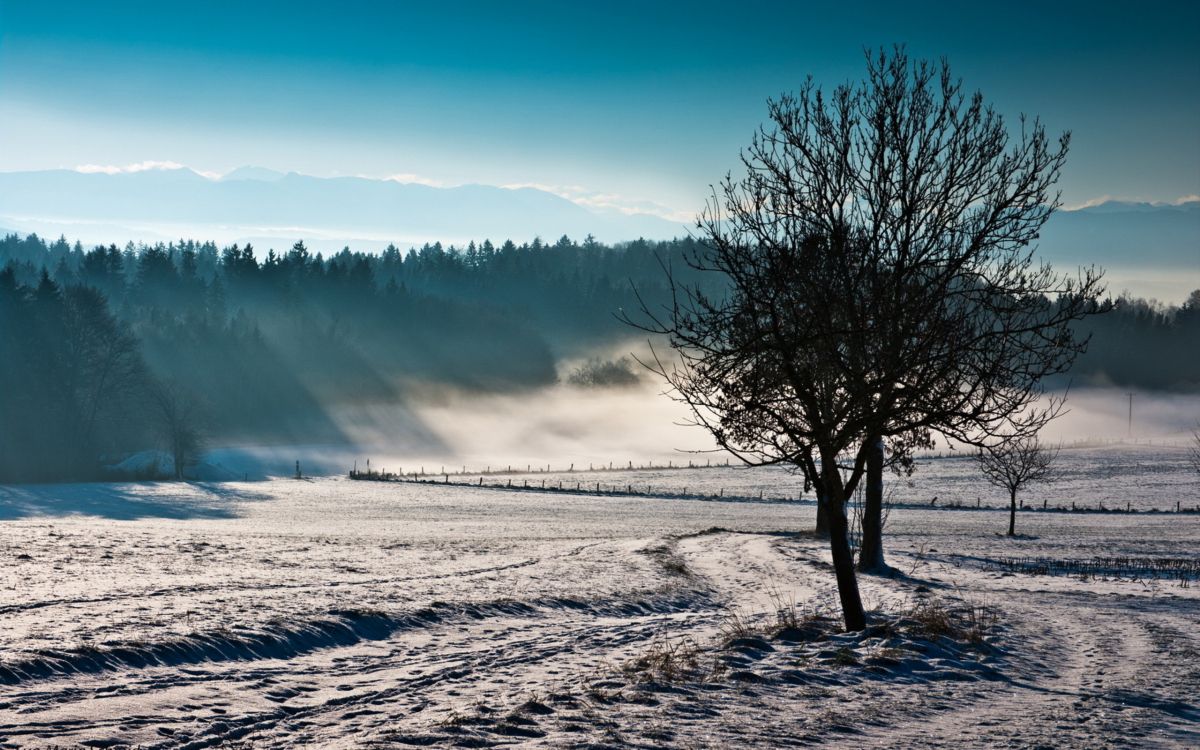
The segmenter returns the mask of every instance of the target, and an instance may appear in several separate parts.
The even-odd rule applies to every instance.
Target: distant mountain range
[[[1056,212],[1042,231],[1038,244],[1040,255],[1062,271],[1094,264],[1104,269],[1107,289],[1114,296],[1124,293],[1178,304],[1184,301],[1191,292],[1200,288],[1200,199],[1174,204],[1158,204],[1110,201],[1077,210]]]
[[[249,241],[278,248],[302,238],[318,249],[340,248],[346,244],[370,250],[393,242],[402,247],[427,241],[462,242],[481,239],[526,241],[538,235],[550,242],[565,234],[579,240],[590,234],[609,242],[641,237],[663,239],[685,235],[685,226],[648,214],[594,211],[545,190],[474,185],[443,188],[411,183],[353,177],[323,178],[245,166],[215,180],[186,168],[114,173],[61,170],[0,173],[0,226],[81,240],[86,243],[209,237],[222,242]]]
[[[1200,199],[1175,204],[1158,204],[1109,201],[1093,206],[1054,214],[1042,233],[1039,245],[1048,258],[1076,264],[1096,263],[1100,265],[1186,268],[1200,274]]]
[[[537,235],[550,242],[565,234],[579,241],[589,233],[606,242],[643,238],[664,239],[686,235],[687,227],[649,214],[596,211],[544,190],[476,185],[445,187],[354,177],[322,178],[247,166],[214,180],[186,168],[114,173],[61,170],[0,173],[0,227],[54,237],[61,234],[86,244],[191,238],[254,243],[259,249],[282,249],[302,238],[314,249],[328,251],[346,246],[373,251],[391,242],[403,248],[428,241],[462,244],[471,239],[528,241]],[[1062,267],[1096,264],[1110,269],[1110,289],[1170,298],[1200,286],[1200,199],[1174,205],[1112,201],[1081,209],[1055,213],[1039,240],[1040,255]]]

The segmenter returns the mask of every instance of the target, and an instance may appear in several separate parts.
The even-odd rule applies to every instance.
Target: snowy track
[[[1200,703],[1196,699],[1200,679],[1195,622],[1200,622],[1200,601],[1172,599],[1159,604],[1112,593],[1054,593],[979,587],[1001,605],[1017,639],[1019,663],[1002,686],[943,706],[936,716],[896,724],[869,733],[865,746],[926,748],[981,747],[1005,748],[1194,747],[1200,742]]]

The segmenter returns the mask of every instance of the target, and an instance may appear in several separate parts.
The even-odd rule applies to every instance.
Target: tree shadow
[[[190,482],[139,482],[135,483],[90,483],[43,485],[0,485],[0,520],[16,520],[30,518],[58,518],[74,516],[89,516],[117,520],[132,520],[151,518],[183,520],[190,519],[229,519],[238,517],[240,503],[270,499],[268,495],[231,484]]]
[[[922,587],[927,591],[936,589],[940,590],[953,588],[954,584],[943,581],[939,579],[921,577],[915,576],[911,573],[890,565],[886,565],[882,568],[858,571],[858,575],[865,578],[886,579],[902,584],[914,587],[919,593]]]

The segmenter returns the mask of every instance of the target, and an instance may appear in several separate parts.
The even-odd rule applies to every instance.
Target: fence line
[[[606,464],[593,462],[585,468],[580,464],[578,469],[574,463],[565,468],[553,468],[552,464],[540,465],[527,464],[525,468],[512,464],[488,465],[482,470],[470,470],[464,465],[456,469],[452,466],[448,472],[445,464],[440,465],[438,471],[426,471],[426,466],[420,464],[416,470],[406,472],[401,468],[394,472],[386,472],[391,476],[410,478],[439,477],[526,475],[524,474],[574,474],[610,472],[647,471],[668,471],[729,468],[733,466],[728,458],[723,461],[714,462],[710,460],[700,463],[690,460],[686,463],[669,460],[665,463],[655,464],[652,460],[642,464],[635,464],[631,459],[624,463],[611,461]],[[368,459],[366,471],[358,472],[357,463],[351,473],[374,473]]]
[[[656,489],[650,485],[627,483],[608,484],[581,480],[573,482],[561,479],[556,482],[523,479],[517,482],[510,478],[504,483],[484,483],[485,475],[477,472],[471,476],[479,476],[478,481],[451,481],[451,478],[462,474],[443,473],[440,480],[431,475],[417,476],[378,471],[352,469],[349,474],[350,480],[415,484],[461,488],[547,492],[581,495],[646,497],[774,503],[813,504],[816,500],[806,500],[799,496],[767,495],[763,490],[754,495],[728,495],[724,488],[715,493],[689,492],[686,486],[682,490]]]
[[[505,482],[484,482],[487,475],[480,473],[472,474],[478,481],[450,481],[462,474],[444,473],[440,475],[408,475],[368,469],[363,472],[354,467],[348,474],[350,480],[415,484],[472,489],[548,492],[578,495],[708,500],[713,501],[778,503],[815,505],[815,499],[806,499],[802,496],[782,495],[767,495],[762,489],[756,494],[745,495],[729,494],[724,487],[715,492],[690,492],[686,485],[680,490],[633,483],[609,483],[578,480],[572,481],[560,478],[555,481],[524,478],[518,481],[510,478]],[[1200,514],[1200,506],[1186,507],[1177,501],[1175,510],[1134,509],[1130,506],[1110,508],[1100,502],[1094,507],[1080,506],[1073,502],[1068,506],[1050,506],[1046,504],[1039,507],[1022,504],[1018,510],[1023,513],[1150,514],[1170,513]],[[958,502],[937,504],[935,499],[934,503],[918,502],[893,502],[888,505],[893,509],[922,509],[976,511],[1008,511],[1008,504],[986,505],[977,500],[975,506]]]
[[[748,468],[727,459],[721,460],[704,459],[703,463],[695,460],[655,463],[652,459],[639,464],[632,461],[589,462],[586,467],[581,463],[555,468],[552,464],[536,465],[528,462],[524,468],[512,463],[487,465],[482,469],[465,466],[447,468],[446,463],[435,466],[418,465],[415,470],[405,471],[398,469],[393,475],[414,478],[434,477],[495,476],[538,474],[571,474],[642,471],[668,471],[737,468]],[[1153,445],[1177,447],[1181,444],[1170,439],[1106,438],[1090,438],[1081,440],[1062,442],[1058,446],[1065,450],[1081,449],[1121,445]],[[974,455],[966,449],[962,450],[917,452],[913,457],[917,460],[966,459]],[[366,471],[371,472],[369,459]]]

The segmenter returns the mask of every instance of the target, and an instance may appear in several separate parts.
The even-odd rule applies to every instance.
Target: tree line
[[[689,244],[636,242],[606,247],[592,240],[468,245],[461,249],[434,243],[402,253],[393,246],[378,255],[344,250],[326,257],[298,242],[285,253],[258,253],[250,246],[192,242],[96,247],[11,235],[0,240],[0,418],[0,482],[94,477],[127,452],[158,445],[169,453],[193,439],[166,426],[171,414],[188,413],[214,441],[336,442],[344,437],[335,413],[340,404],[399,403],[408,383],[429,382],[472,390],[509,391],[549,385],[557,379],[556,363],[627,334],[612,312],[637,302],[633,284],[655,299],[665,293],[656,271]]]
[[[399,402],[406,383],[424,380],[468,389],[513,390],[547,385],[556,381],[556,361],[629,336],[618,311],[666,304],[671,294],[664,267],[675,281],[698,285],[716,297],[726,292],[728,281],[695,271],[685,260],[703,249],[696,239],[604,245],[592,239],[468,244],[462,248],[433,242],[407,251],[312,253],[300,241],[285,252],[194,241],[87,248],[63,239],[10,235],[0,238],[0,406],[0,482],[93,477],[126,452],[159,445],[170,453],[183,436],[164,437],[164,395],[189,404],[213,440],[332,442],[344,437],[333,414],[339,403]],[[1148,388],[1196,388],[1200,364],[1200,293],[1179,307],[1123,298],[1112,314],[1082,320],[1078,334],[1091,337],[1090,347],[1068,374],[1076,383],[1093,381]]]

